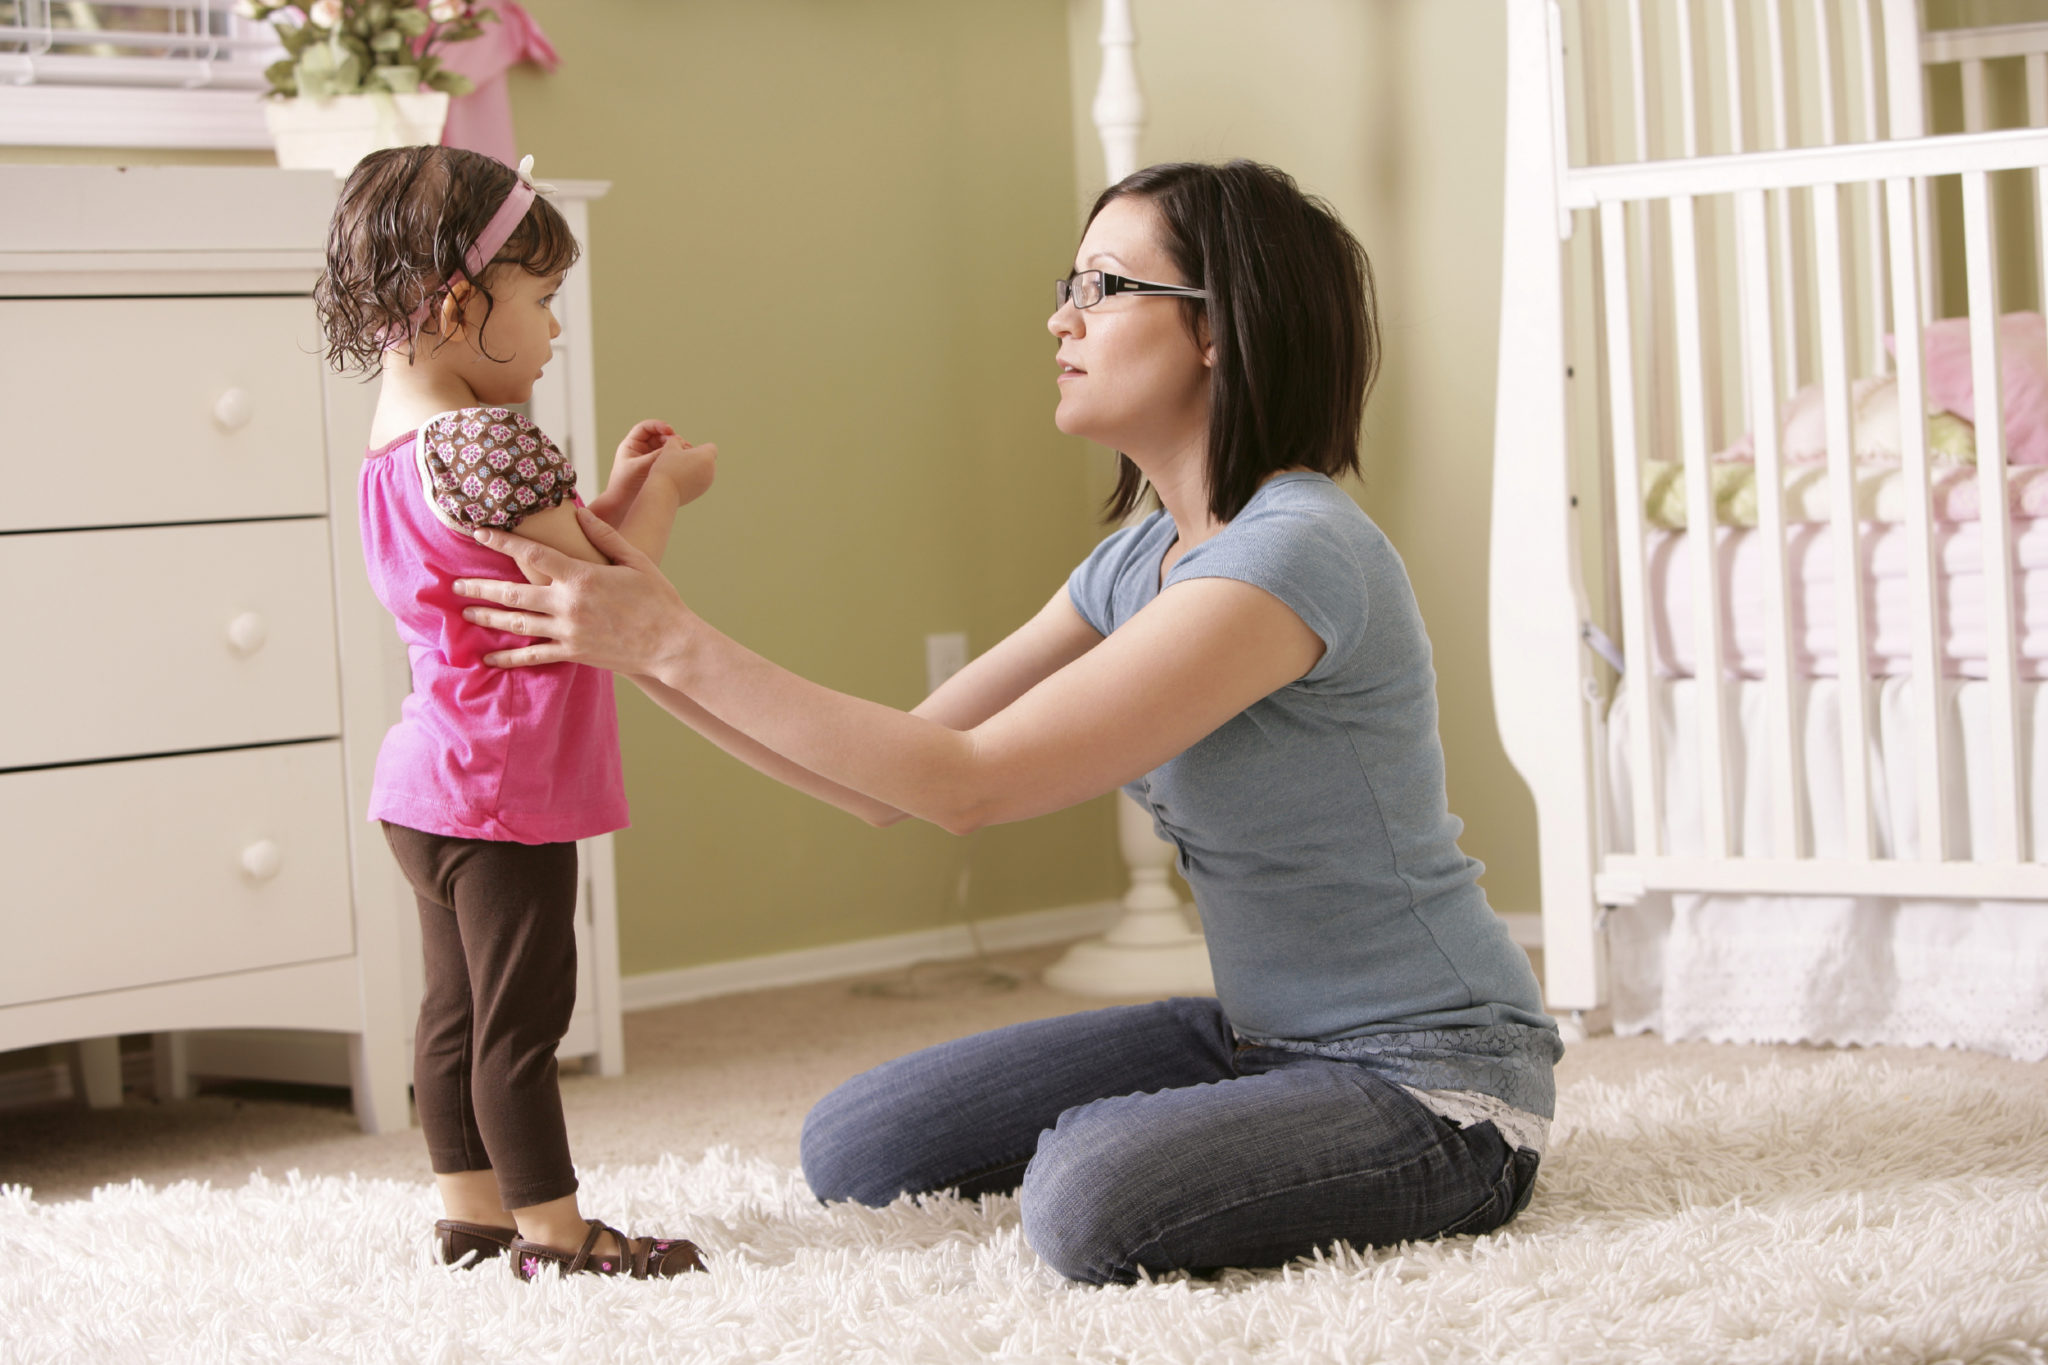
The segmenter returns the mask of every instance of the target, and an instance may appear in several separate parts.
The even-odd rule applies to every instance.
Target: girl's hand
[[[628,674],[659,674],[667,657],[684,649],[696,619],[658,566],[588,508],[577,508],[578,518],[592,545],[614,562],[605,566],[583,563],[530,539],[500,531],[478,531],[477,542],[512,557],[529,582],[465,579],[454,582],[455,594],[495,605],[465,608],[466,621],[537,639],[535,644],[486,656],[485,662],[500,668],[573,661]]]
[[[672,439],[655,456],[654,469],[656,476],[668,479],[675,489],[679,508],[695,500],[710,488],[715,478],[718,447],[714,444],[693,445]]]
[[[615,455],[622,461],[636,455],[653,455],[669,441],[675,438],[675,432],[672,426],[665,422],[650,419],[636,423],[621,442]]]
[[[668,423],[654,420],[645,420],[635,424],[618,446],[608,483],[602,493],[588,500],[587,505],[609,525],[617,526],[621,524],[650,471],[654,468],[655,458],[665,445],[675,440],[674,430]]]

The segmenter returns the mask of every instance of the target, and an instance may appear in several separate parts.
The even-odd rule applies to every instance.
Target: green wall
[[[528,6],[564,55],[558,73],[516,72],[513,89],[521,150],[535,153],[540,177],[611,179],[615,188],[591,209],[598,411],[604,433],[652,415],[722,447],[719,484],[684,515],[664,566],[699,613],[771,659],[832,687],[906,708],[923,696],[925,634],[963,629],[978,653],[1038,609],[1098,536],[1088,501],[1101,454],[1054,431],[1048,284],[1070,257],[1076,229],[1064,0],[962,6],[951,0],[753,0],[536,0]],[[1115,896],[1123,883],[1107,801],[959,840],[910,822],[881,832],[769,781],[718,753],[624,686],[621,721],[634,827],[618,837],[623,970],[645,972],[938,926],[959,920],[954,898],[964,861],[972,861],[968,911],[978,917],[1068,905]]]

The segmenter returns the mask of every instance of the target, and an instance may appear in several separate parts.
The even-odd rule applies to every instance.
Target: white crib
[[[1491,674],[1500,733],[1538,808],[1546,986],[1552,1009],[1573,1015],[1615,1003],[1617,1025],[1661,1025],[1673,1036],[1960,1044],[2048,1056],[2048,781],[2043,673],[2023,609],[2048,598],[2048,503],[2016,519],[2010,457],[2033,450],[2030,389],[2001,392],[2008,370],[2048,346],[2038,319],[1997,322],[2001,313],[2040,306],[2048,242],[2048,23],[1924,32],[1916,0],[1510,0],[1503,297],[1490,551]],[[1974,472],[1929,434],[1930,389],[1955,385],[1960,337],[1968,338]],[[1861,1001],[1909,978],[1914,998],[1954,1004],[1904,1023],[1858,1017]],[[1870,393],[1898,404],[1890,464],[1858,463]],[[1780,410],[1804,387],[1825,451],[1801,466]],[[1929,137],[1930,90],[1960,105],[1965,133]],[[1650,525],[1659,468],[1682,533]],[[1842,1006],[1756,1006],[1802,984]],[[1683,986],[1684,1019],[1659,1017],[1658,980]],[[1948,519],[1973,491],[1977,513],[1967,532]],[[2037,541],[2044,550],[2039,593],[2027,563]],[[1749,455],[1715,459],[1747,435]]]

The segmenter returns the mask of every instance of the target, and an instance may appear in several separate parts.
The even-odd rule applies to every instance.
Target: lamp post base
[[[1058,991],[1093,997],[1154,997],[1215,994],[1205,938],[1183,930],[1174,938],[1133,943],[1116,941],[1117,935],[1078,942],[1045,972],[1045,983]]]

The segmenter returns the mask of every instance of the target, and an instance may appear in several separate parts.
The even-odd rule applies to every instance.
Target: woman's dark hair
[[[330,363],[338,370],[378,375],[390,341],[413,333],[412,317],[425,305],[433,319],[452,279],[462,274],[485,300],[485,318],[477,336],[480,349],[495,301],[483,278],[468,278],[466,256],[517,182],[516,172],[494,158],[462,149],[414,146],[377,151],[365,157],[348,177],[330,226],[324,271],[313,290]],[[581,252],[567,221],[543,196],[537,198],[490,264],[516,264],[539,276],[568,270]]]
[[[1210,385],[1208,465],[1211,515],[1226,523],[1241,511],[1266,476],[1283,468],[1303,467],[1331,476],[1359,472],[1358,440],[1363,407],[1379,366],[1380,348],[1372,274],[1364,250],[1326,202],[1304,194],[1286,173],[1245,159],[1222,164],[1172,163],[1142,168],[1102,192],[1088,215],[1089,223],[1114,199],[1141,196],[1159,209],[1163,246],[1184,280],[1207,291],[1208,298],[1179,301],[1189,333],[1200,338],[1204,322],[1216,354]],[[1117,485],[1105,504],[1107,521],[1127,517],[1143,495],[1143,478],[1134,462],[1120,454]]]

